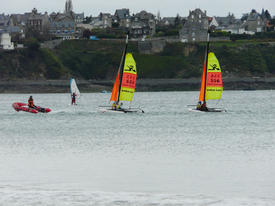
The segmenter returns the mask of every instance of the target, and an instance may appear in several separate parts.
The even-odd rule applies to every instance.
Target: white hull
[[[203,111],[192,108],[189,108],[189,111],[194,112],[226,112],[226,110],[224,109],[210,108],[208,108],[208,111]]]
[[[145,112],[141,109],[127,109],[119,110],[115,110],[110,107],[99,107],[98,110],[99,112],[104,113],[115,113],[119,114],[126,113],[143,113]]]

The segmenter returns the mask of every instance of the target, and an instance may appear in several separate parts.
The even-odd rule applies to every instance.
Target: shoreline
[[[0,80],[0,93],[62,93],[66,93],[70,91],[69,86],[69,80]],[[140,91],[144,92],[148,91],[199,91],[201,78],[191,78],[189,79],[141,79],[137,80],[136,91]],[[262,77],[246,77],[242,78],[238,77],[224,77],[223,80],[224,90],[266,90],[275,89],[275,77],[266,78]],[[111,92],[113,86],[114,80],[76,80],[79,88],[83,93],[87,92],[98,92],[107,91]]]

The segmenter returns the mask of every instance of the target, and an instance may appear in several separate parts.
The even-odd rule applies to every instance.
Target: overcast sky
[[[273,17],[275,14],[275,0],[72,0],[75,13],[84,12],[86,17],[90,15],[97,16],[101,12],[113,14],[117,8],[129,8],[131,13],[136,13],[142,10],[146,10],[156,15],[159,10],[162,17],[169,16],[176,16],[177,12],[181,16],[188,16],[189,11],[198,8],[205,10],[209,16],[226,16],[229,12],[234,13],[236,17],[241,17],[242,14],[248,12],[252,9],[256,9],[259,13],[263,8],[268,10]],[[39,12],[43,12],[47,11],[50,13],[54,11],[57,12],[63,12],[65,3],[65,0],[1,0],[0,13],[4,13],[8,14],[15,13],[22,13],[31,11],[34,7],[38,9]]]

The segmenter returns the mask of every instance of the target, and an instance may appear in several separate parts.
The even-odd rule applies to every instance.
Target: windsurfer
[[[72,104],[76,105],[76,96],[78,96],[74,93],[70,96],[72,96],[72,103],[70,104],[74,105]]]
[[[32,96],[30,96],[28,100],[28,104],[29,108],[35,108],[34,101]]]

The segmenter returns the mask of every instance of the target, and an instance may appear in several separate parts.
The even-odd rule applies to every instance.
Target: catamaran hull
[[[208,111],[203,111],[195,109],[191,109],[190,107],[189,111],[194,112],[226,112],[226,110],[224,109],[208,108]]]
[[[107,107],[99,107],[98,111],[102,113],[114,113],[118,114],[121,113],[119,114],[126,113],[144,113],[144,111],[140,109],[131,109],[115,110],[114,109]]]
[[[39,113],[39,112],[43,113],[47,113],[51,111],[52,110],[48,108],[44,108],[37,106],[35,107],[37,108],[29,108],[27,104],[18,102],[14,103],[13,102],[12,106],[17,112],[22,111],[32,113]]]

